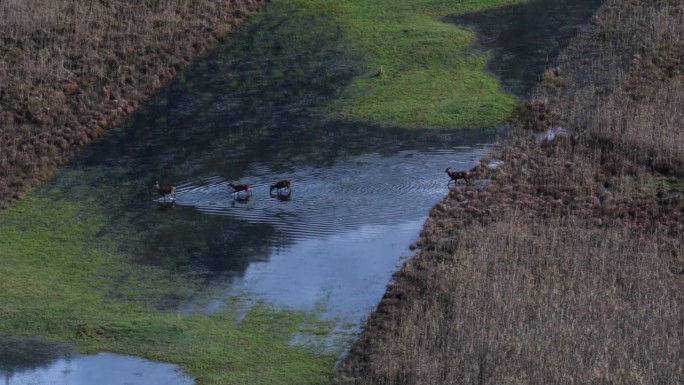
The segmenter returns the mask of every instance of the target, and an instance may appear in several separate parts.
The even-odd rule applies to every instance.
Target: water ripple
[[[354,230],[366,225],[396,224],[420,217],[447,192],[445,170],[447,166],[457,169],[468,169],[474,166],[487,148],[483,146],[459,147],[424,152],[416,151],[406,151],[393,156],[383,156],[379,154],[366,154],[324,167],[308,167],[294,170],[287,175],[273,172],[270,164],[261,164],[254,167],[238,182],[251,184],[253,193],[249,196],[242,192],[238,199],[228,185],[229,180],[219,175],[213,175],[197,182],[190,182],[178,186],[176,204],[195,207],[200,212],[209,215],[228,216],[255,223],[270,224],[279,231],[301,239],[319,238],[333,234]],[[278,195],[269,193],[269,186],[276,181],[288,177],[292,182],[292,190],[290,195]]]

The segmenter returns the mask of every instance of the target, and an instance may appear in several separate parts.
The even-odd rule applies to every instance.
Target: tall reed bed
[[[564,54],[558,65],[559,79],[554,79],[556,85],[540,89],[536,99],[556,106],[562,111],[568,125],[596,139],[608,141],[636,160],[651,165],[659,171],[684,175],[684,132],[681,128],[681,121],[684,114],[684,55],[684,4],[676,1],[647,2],[643,1],[608,1],[593,18],[591,30],[595,32],[582,38]]]
[[[458,246],[440,261],[420,259],[404,268],[400,280],[419,280],[419,287],[405,293],[407,304],[395,314],[397,321],[390,336],[377,340],[377,350],[370,356],[372,368],[360,383],[385,384],[439,384],[628,383],[632,384],[675,383],[684,373],[683,354],[684,296],[682,277],[671,272],[673,248],[683,243],[681,238],[660,244],[665,234],[636,232],[629,228],[586,228],[570,218],[548,218],[531,222],[525,211],[510,210],[496,223],[484,229],[473,225],[462,232]]]

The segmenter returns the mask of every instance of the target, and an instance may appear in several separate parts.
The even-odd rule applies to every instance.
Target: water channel
[[[135,263],[154,265],[173,271],[193,272],[203,282],[194,294],[157,299],[155,307],[178,311],[208,313],[264,301],[272,306],[317,311],[324,317],[358,328],[380,299],[393,272],[411,254],[408,245],[415,240],[430,208],[447,194],[445,168],[466,169],[473,167],[504,132],[502,128],[441,130],[429,129],[404,130],[325,118],[310,111],[334,97],[362,68],[362,58],[355,58],[343,34],[334,32],[327,36],[287,35],[287,16],[266,13],[193,66],[119,126],[85,151],[50,183],[67,199],[81,200],[93,195],[107,197],[98,202],[116,212],[103,237],[138,239],[123,247]],[[546,64],[589,17],[601,1],[548,0],[444,19],[478,31],[477,47],[492,52],[491,70],[500,76],[506,89],[522,97],[529,93]],[[179,384],[191,383],[181,373],[157,363],[107,354],[88,356],[53,354],[38,364],[11,366],[12,358],[3,356],[2,369],[6,384],[53,383],[90,384],[92,371],[103,373],[107,367],[132,375],[111,385],[173,383],[165,377],[171,372]],[[177,197],[173,204],[159,204],[151,188],[156,180],[178,184]],[[232,180],[253,185],[254,193],[248,200],[235,200],[226,184]],[[268,186],[282,177],[293,181],[292,194],[286,197],[271,196]]]

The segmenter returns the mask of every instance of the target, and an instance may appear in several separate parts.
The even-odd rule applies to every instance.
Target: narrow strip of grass
[[[137,301],[126,302],[108,299],[110,295],[122,296],[114,291],[174,290],[189,283],[179,279],[171,280],[166,273],[147,267],[128,265],[116,252],[114,243],[97,235],[105,225],[105,217],[94,204],[83,205],[54,200],[52,196],[39,191],[15,206],[0,213],[0,298],[0,331],[18,335],[41,335],[58,340],[74,341],[82,352],[111,351],[180,364],[202,384],[235,384],[252,383],[285,384],[323,384],[331,378],[338,352],[321,353],[304,346],[292,346],[290,340],[303,329],[327,328],[314,315],[301,312],[275,310],[265,305],[253,306],[245,317],[238,319],[235,314],[191,315],[149,309]],[[123,279],[127,282],[122,288],[115,284]]]
[[[368,120],[405,127],[443,127],[488,126],[503,122],[510,113],[515,103],[515,98],[502,90],[496,77],[486,71],[487,54],[470,50],[475,38],[471,31],[443,22],[441,18],[449,14],[469,12],[519,2],[512,0],[485,0],[458,2],[439,0],[424,0],[405,2],[384,0],[369,2],[350,0],[332,2],[319,0],[315,1],[295,1],[291,6],[318,12],[324,10],[332,14],[350,35],[355,46],[367,55],[368,67],[366,73],[356,79],[341,98],[329,109],[347,119]]]

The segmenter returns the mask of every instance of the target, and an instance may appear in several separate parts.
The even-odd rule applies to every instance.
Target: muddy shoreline
[[[231,30],[265,5],[266,1],[250,0],[194,1],[190,4],[181,3],[163,6],[156,3],[135,5],[127,1],[114,0],[87,4],[76,1],[63,2],[58,5],[32,8],[32,3],[0,5],[0,19],[11,21],[0,26],[0,78],[5,79],[0,91],[0,208],[7,207],[49,178],[59,166],[66,164],[86,145],[95,140],[167,83],[179,72],[229,34]]]

